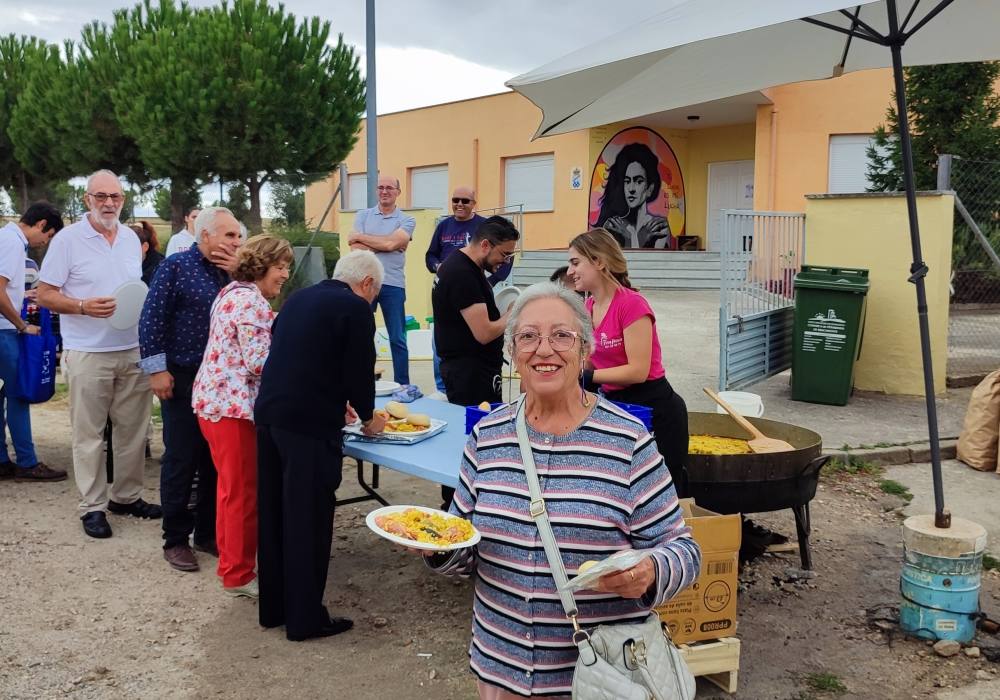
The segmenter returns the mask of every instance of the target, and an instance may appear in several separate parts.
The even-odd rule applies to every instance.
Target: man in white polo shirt
[[[54,206],[46,202],[37,202],[28,207],[17,223],[9,223],[0,229],[0,378],[8,388],[16,382],[20,351],[19,334],[37,335],[41,329],[22,320],[21,313],[26,288],[25,279],[27,249],[41,247],[64,226],[61,214]],[[37,459],[32,438],[30,404],[15,396],[9,389],[0,394],[0,479],[13,478],[19,481],[57,481],[66,479],[66,471],[59,469],[52,469]],[[3,429],[4,423],[9,429],[16,462],[10,461]]]
[[[66,227],[51,243],[41,266],[38,303],[60,314],[64,366],[68,378],[73,450],[74,476],[81,495],[80,512],[85,534],[102,539],[113,535],[104,511],[150,519],[161,518],[161,508],[141,499],[146,428],[150,413],[151,395],[148,378],[139,367],[138,326],[119,331],[107,321],[117,308],[113,294],[123,283],[141,278],[141,247],[138,237],[118,220],[125,199],[117,175],[104,169],[89,176],[84,200],[89,212],[81,221]],[[102,448],[104,430],[109,415],[113,428],[114,481],[109,490]]]

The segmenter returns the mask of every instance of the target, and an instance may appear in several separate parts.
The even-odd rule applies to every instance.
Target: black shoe
[[[294,635],[290,633],[286,634],[286,638],[290,641],[304,641],[310,639],[333,636],[350,630],[353,626],[353,621],[347,618],[339,617],[331,617],[329,622],[310,634],[302,635]]]
[[[108,523],[104,512],[100,511],[95,511],[86,514],[81,517],[85,534],[91,537],[100,539],[112,537],[112,529]]]
[[[110,501],[108,507],[109,511],[117,515],[130,515],[134,517],[145,519],[160,519],[162,516],[162,510],[159,505],[146,502],[140,498],[133,503],[125,504]]]
[[[193,545],[193,549],[210,555],[218,559],[219,554],[216,542],[214,540],[208,542],[200,543],[195,541]]]
[[[9,462],[0,463],[0,480],[13,479],[15,475],[15,468],[13,463]]]

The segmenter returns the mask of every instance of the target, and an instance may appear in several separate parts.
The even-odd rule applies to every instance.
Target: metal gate
[[[722,210],[719,344],[720,348],[719,390],[741,389],[791,367],[793,333],[794,277],[801,268],[804,257],[805,215],[800,213]]]

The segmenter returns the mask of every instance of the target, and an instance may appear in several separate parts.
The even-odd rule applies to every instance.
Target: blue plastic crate
[[[491,405],[490,411],[485,411],[476,406],[466,406],[466,412],[465,433],[470,434],[475,426],[483,417],[503,404],[501,403],[492,403]]]
[[[650,407],[622,402],[612,401],[613,404],[629,413],[641,421],[650,432],[652,432],[652,410]]]

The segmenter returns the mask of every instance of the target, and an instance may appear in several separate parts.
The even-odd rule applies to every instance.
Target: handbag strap
[[[576,620],[578,612],[574,597],[566,587],[568,579],[563,560],[548,518],[547,511],[538,478],[532,451],[528,437],[524,414],[525,408],[525,401],[523,396],[518,402],[516,417],[516,431],[531,500],[529,511],[536,524],[561,603],[567,616],[573,623],[575,629],[579,629]]]

